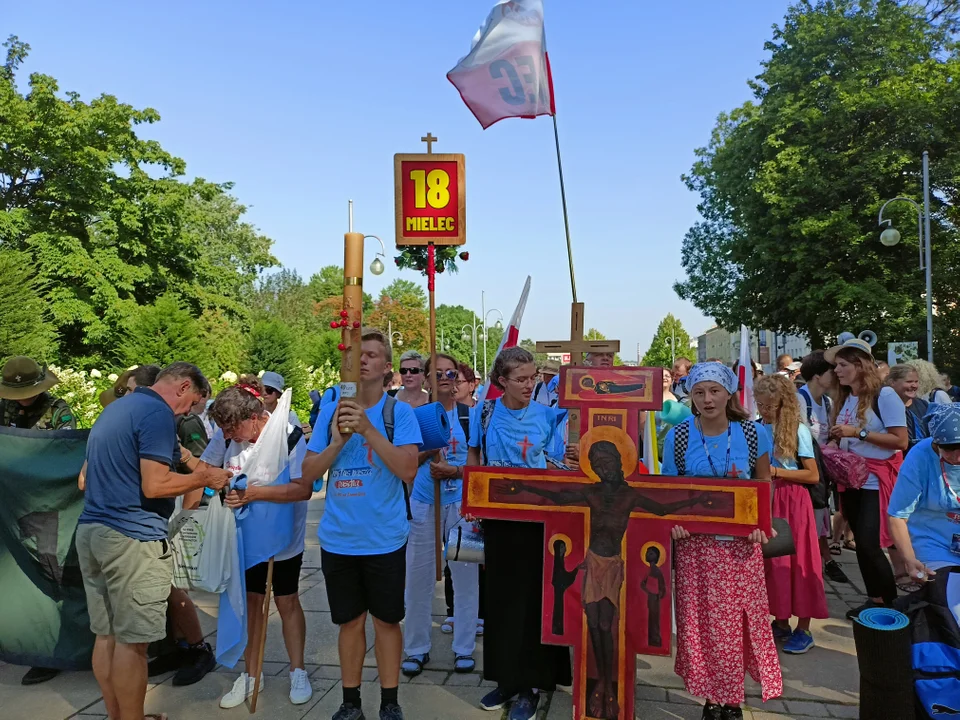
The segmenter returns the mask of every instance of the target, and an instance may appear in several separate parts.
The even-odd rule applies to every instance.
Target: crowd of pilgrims
[[[682,357],[664,372],[664,398],[686,406],[685,447],[674,444],[678,427],[659,422],[663,474],[767,480],[773,484],[773,515],[789,523],[796,552],[765,560],[761,549],[768,539],[759,529],[747,539],[697,534],[673,527],[677,670],[689,693],[704,699],[703,718],[741,718],[746,673],[760,683],[764,701],[782,694],[778,642],[787,654],[805,653],[815,646],[810,620],[828,617],[824,580],[848,581],[834,558],[845,548],[855,552],[868,597],[848,618],[867,607],[892,605],[900,590],[917,591],[941,569],[960,564],[953,532],[960,514],[960,410],[943,387],[921,389],[927,363],[882,368],[865,342],[855,340],[786,364],[776,374],[754,377],[755,417],[741,406],[736,371],[716,360],[694,364]],[[303,441],[291,451],[290,480],[304,489],[271,501],[298,503],[299,530],[289,551],[276,558],[273,583],[291,665],[291,702],[305,702],[311,692],[304,670],[304,616],[297,599],[308,493],[326,477],[326,503],[319,525],[322,568],[333,622],[338,625],[343,701],[333,720],[363,719],[360,691],[367,613],[373,617],[383,720],[403,718],[398,696],[399,672],[412,678],[430,667],[435,565],[434,505],[438,483],[442,540],[463,518],[461,511],[464,466],[576,469],[579,451],[567,445],[566,412],[557,407],[557,363],[549,361],[538,368],[531,353],[518,347],[501,350],[487,379],[502,394],[482,413],[480,380],[469,366],[446,354],[437,354],[435,368],[414,351],[403,354],[396,374],[389,342],[379,331],[364,329],[359,397],[343,400],[334,387],[318,395]],[[540,523],[483,520],[485,563],[447,562],[444,567],[447,616],[440,629],[451,635],[456,672],[473,672],[477,636],[483,636],[483,677],[496,685],[479,700],[485,710],[508,706],[510,720],[533,719],[543,693],[572,683],[570,648],[541,643],[544,529]],[[260,379],[250,376],[194,410],[210,440],[195,452],[195,463],[227,468],[253,443],[284,387],[281,376],[268,372]],[[814,503],[812,489],[824,483],[816,447],[832,444],[864,458],[870,474],[860,489],[829,488],[827,502]],[[452,434],[447,449],[423,454],[413,409],[427,403],[429,389],[447,413]],[[264,591],[264,566],[247,569],[248,607],[258,608]],[[220,706],[237,707],[252,693],[254,680],[243,672]],[[585,365],[612,366],[612,354],[587,354]],[[257,498],[231,492],[226,503],[236,508]],[[257,610],[250,614],[250,638],[259,637]],[[176,590],[181,614],[192,607],[186,594]]]

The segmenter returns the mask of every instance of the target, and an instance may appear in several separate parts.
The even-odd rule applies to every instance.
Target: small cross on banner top
[[[439,139],[431,135],[433,134],[429,132],[426,136],[421,138],[421,142],[427,143],[427,154],[432,154],[432,144]]]

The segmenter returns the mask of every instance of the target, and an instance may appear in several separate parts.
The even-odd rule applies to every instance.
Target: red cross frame
[[[634,718],[635,655],[670,655],[672,626],[671,585],[672,549],[670,529],[679,523],[692,533],[745,537],[758,527],[769,534],[771,525],[770,484],[732,479],[641,475],[635,440],[639,411],[660,406],[661,370],[645,368],[565,368],[561,370],[561,406],[581,409],[581,472],[518,468],[466,467],[463,512],[482,518],[544,523],[543,611],[541,633],[543,643],[574,646],[574,717],[578,720],[626,720]],[[616,446],[625,483],[613,492],[603,486],[602,477],[610,477],[610,446]],[[572,391],[568,373],[591,373],[591,396],[585,397]],[[597,381],[606,382],[605,388],[624,388],[631,398],[596,397]],[[598,442],[606,442],[607,460],[590,461],[590,448]],[[603,612],[614,619],[607,634],[601,630]],[[619,553],[611,551],[611,542],[618,543]]]

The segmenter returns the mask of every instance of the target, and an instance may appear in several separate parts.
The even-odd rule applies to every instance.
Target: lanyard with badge
[[[723,473],[719,475],[709,451],[705,440],[705,436],[698,418],[697,424],[697,428],[699,432],[703,449],[714,477],[727,477],[730,465],[732,442],[732,426],[728,423],[727,444]]]

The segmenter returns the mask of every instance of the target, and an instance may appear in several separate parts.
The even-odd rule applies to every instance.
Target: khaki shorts
[[[114,636],[117,642],[124,644],[148,643],[163,639],[167,635],[166,619],[167,601],[171,588],[173,573],[172,554],[166,541],[138,541],[101,524],[82,524],[77,527],[76,544],[89,612],[91,631],[98,636]]]

